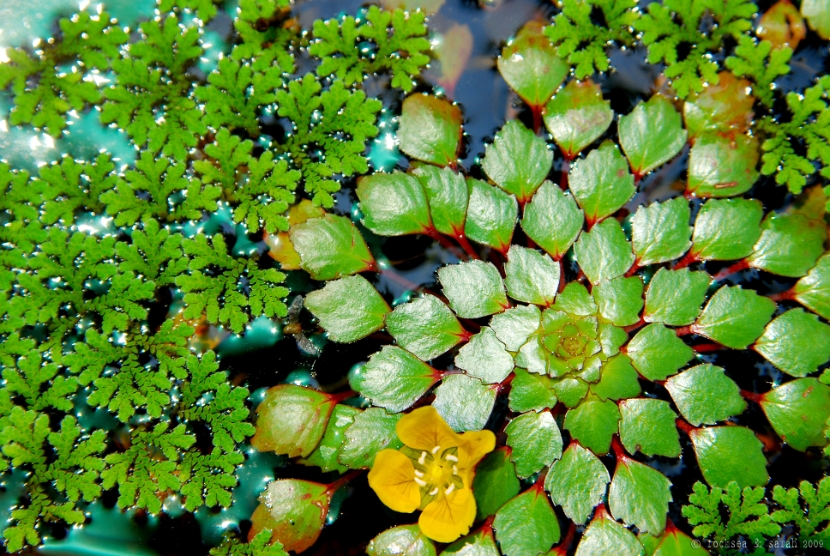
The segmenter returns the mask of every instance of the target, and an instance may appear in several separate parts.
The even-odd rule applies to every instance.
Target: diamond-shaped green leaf
[[[282,479],[270,482],[259,498],[260,503],[251,518],[253,534],[266,529],[271,531],[272,538],[280,542],[286,551],[302,552],[313,545],[317,540],[324,525],[330,502],[327,485],[296,479]]]
[[[544,467],[548,466],[561,457],[563,444],[561,434],[554,418],[550,411],[525,413],[513,419],[505,429],[507,436],[507,444],[511,449],[511,459],[516,465],[516,472],[519,477],[525,478],[539,471]]]
[[[592,284],[596,285],[602,281],[621,276],[630,268],[635,259],[631,244],[627,240],[619,222],[614,219],[607,219],[594,226],[588,233],[582,233],[574,248],[574,252],[581,268]]]
[[[631,363],[631,359],[626,354],[618,354],[606,361],[603,365],[601,371],[601,377],[598,383],[591,385],[591,392],[603,400],[609,399],[616,400],[635,397],[641,393],[641,389],[638,378],[638,373]]]
[[[650,324],[639,331],[627,346],[627,353],[636,369],[647,379],[653,381],[665,380],[669,376],[674,374],[694,357],[694,351],[681,340],[677,336],[673,331],[660,324]]]
[[[714,134],[705,134],[696,138],[690,152],[688,166],[687,193],[702,197],[730,197],[739,195],[749,190],[757,180],[760,174],[756,169],[759,157],[759,147],[757,138],[745,135],[725,136]]]
[[[451,307],[460,318],[478,318],[500,312],[509,306],[505,292],[504,284],[496,267],[490,263],[474,260],[453,265],[445,266],[438,270],[438,278],[443,288],[443,292],[449,301]]]
[[[326,394],[315,390],[294,385],[279,385],[269,389],[264,398],[257,408],[257,432],[250,442],[258,451],[272,451],[292,457],[306,457],[316,448],[324,434],[331,413],[336,403]]]
[[[477,379],[463,374],[455,374],[445,377],[435,391],[435,399],[432,404],[452,429],[458,432],[483,429],[492,411],[497,392],[497,387],[489,386]]]
[[[510,352],[516,352],[538,328],[541,320],[541,312],[536,306],[530,305],[526,306],[520,305],[493,316],[490,322],[490,326],[498,338]]]
[[[373,269],[375,264],[374,259],[359,231],[349,219],[341,216],[328,214],[321,218],[314,218],[291,228],[290,235],[292,244],[300,257],[302,268],[316,280],[329,280]]]
[[[669,502],[673,501],[670,491],[671,483],[663,474],[649,466],[627,458],[617,460],[617,466],[609,490],[608,498],[609,508],[614,517],[621,520],[628,525],[635,525],[640,531],[658,535],[665,528]]]
[[[462,133],[461,129],[462,115],[459,107],[446,100],[419,93],[410,96],[404,100],[397,134],[401,151],[414,158],[440,166],[453,165],[456,161]]]
[[[666,401],[646,398],[623,399],[619,404],[621,417],[620,426],[620,438],[627,451],[633,454],[638,451],[649,457],[656,455],[671,457],[678,457],[680,453],[679,435],[675,422],[677,416]]]
[[[634,173],[642,176],[668,161],[680,152],[687,140],[687,132],[683,127],[680,115],[669,100],[660,95],[656,95],[644,103],[638,104],[631,113],[619,119],[619,140]]]
[[[424,296],[399,306],[386,315],[386,325],[389,332],[399,345],[425,361],[432,359],[444,353],[464,339],[466,332],[450,309],[433,295]]]
[[[489,178],[506,192],[515,196],[523,206],[533,195],[537,189],[547,177],[552,165],[553,155],[544,140],[528,129],[517,120],[509,120],[496,135],[492,144],[488,145],[485,150],[485,155],[481,163],[482,168]]]
[[[695,333],[700,334],[733,349],[745,349],[760,336],[775,310],[776,304],[769,299],[761,296],[751,290],[745,290],[738,286],[731,287],[723,286],[711,298],[692,329]]]
[[[586,530],[577,548],[575,556],[592,556],[600,554],[614,554],[618,556],[645,556],[645,550],[634,534],[613,519],[604,509],[600,508]]]
[[[570,282],[559,295],[552,309],[569,313],[573,315],[584,316],[594,315],[598,309],[593,298],[584,285],[578,282]]]
[[[610,477],[605,465],[590,451],[573,442],[567,449],[560,460],[553,464],[545,480],[545,489],[549,491],[552,501],[561,507],[567,516],[578,524],[585,524],[592,510],[603,500]]]
[[[812,446],[826,446],[828,439],[823,432],[830,414],[830,387],[813,378],[802,378],[784,384],[764,394],[759,403],[777,434],[794,449],[803,451]]]
[[[491,528],[480,528],[473,533],[456,541],[450,545],[442,552],[442,556],[500,556]]]
[[[586,147],[592,143],[608,129],[614,114],[609,101],[603,99],[600,86],[589,80],[584,81],[570,80],[566,86],[559,91],[547,105],[545,111],[545,124],[567,159],[572,160]]]
[[[563,427],[570,432],[573,438],[596,454],[601,455],[608,453],[611,443],[612,436],[618,432],[618,425],[620,414],[617,404],[609,400],[603,401],[590,395],[581,403],[567,412]]]
[[[620,277],[602,282],[593,288],[592,294],[598,306],[600,315],[606,320],[617,326],[627,326],[638,322],[643,305],[643,285],[642,278],[638,276]]]
[[[678,326],[691,325],[700,313],[711,279],[708,273],[700,271],[695,273],[687,269],[673,270],[661,268],[655,274],[649,283],[646,293],[644,320],[648,322],[659,322],[667,325]]]
[[[509,450],[506,446],[489,453],[477,466],[472,486],[477,506],[477,519],[482,519],[494,514],[508,501],[520,492],[520,483],[515,471],[515,467],[509,456]]]
[[[718,426],[691,430],[690,436],[703,477],[710,486],[725,489],[730,482],[735,481],[741,488],[763,486],[770,480],[766,468],[767,461],[762,452],[763,444],[750,429],[739,426]]]
[[[432,226],[427,198],[423,187],[417,177],[399,172],[391,174],[378,173],[362,177],[358,180],[357,193],[364,215],[364,224],[377,235],[392,236],[426,233]]]
[[[671,530],[667,529],[659,538],[646,537],[653,540],[653,546],[647,550],[651,556],[709,556],[710,553],[700,545],[699,541],[696,541],[676,528],[671,528]],[[640,541],[646,544],[645,536],[641,536]]]
[[[371,407],[353,417],[353,422],[345,431],[343,444],[338,455],[339,461],[345,466],[355,469],[372,467],[376,453],[386,448],[397,449],[403,444],[398,440],[395,427],[400,418],[399,414],[391,414],[381,408]]]
[[[627,161],[613,142],[606,141],[597,149],[591,151],[585,159],[576,162],[568,178],[569,188],[585,214],[585,218],[590,226],[616,212],[628,202],[636,191],[634,179],[629,170]]]
[[[678,197],[667,201],[653,203],[647,207],[642,205],[631,219],[631,223],[633,250],[637,256],[637,262],[639,266],[644,266],[673,260],[684,254],[690,247],[691,229],[689,225],[690,217],[689,205],[685,198]]]
[[[821,257],[815,267],[810,270],[808,274],[799,280],[793,289],[795,299],[814,312],[826,319],[830,319],[830,252]]]
[[[572,196],[563,192],[559,187],[547,181],[541,185],[532,199],[525,207],[521,223],[522,228],[528,236],[556,260],[560,260],[576,239],[582,229],[584,220],[582,211],[577,205]]]
[[[689,369],[668,379],[665,385],[678,409],[685,419],[696,426],[703,424],[712,424],[742,413],[746,408],[746,403],[740,393],[740,389],[734,381],[726,376],[722,368],[707,364],[702,364]]]
[[[371,540],[366,549],[366,555],[371,556],[391,556],[395,555],[410,556],[436,556],[437,551],[433,542],[422,533],[418,525],[405,525],[392,528],[381,533]],[[405,551],[401,552],[402,546]]]
[[[496,336],[492,329],[484,326],[479,333],[471,337],[470,341],[460,349],[455,359],[455,365],[459,368],[465,370],[469,375],[480,379],[486,383],[498,383],[504,380],[513,369],[513,358],[506,350],[504,345]]]
[[[334,408],[323,436],[320,442],[313,452],[298,462],[308,466],[317,466],[324,472],[336,471],[340,473],[346,472],[348,468],[340,463],[338,456],[345,439],[344,433],[353,422],[356,415],[362,412],[358,409],[344,404],[337,404]]]
[[[448,235],[457,236],[464,231],[469,195],[466,181],[462,175],[448,168],[440,168],[427,164],[423,164],[415,167],[412,172],[419,180],[425,191],[433,224],[438,232]]]
[[[589,387],[588,383],[577,377],[567,377],[552,381],[553,388],[559,400],[568,408],[572,408],[578,405],[585,397],[588,393]]]
[[[754,345],[754,349],[781,370],[795,377],[803,377],[816,371],[818,367],[830,360],[830,326],[820,321],[817,316],[799,308],[790,310],[778,316],[766,326],[764,333]]]
[[[507,255],[508,261],[504,264],[505,274],[505,281],[508,295],[516,300],[548,307],[553,304],[558,289],[560,278],[560,266],[546,254],[530,249],[516,245],[511,245]]]
[[[811,219],[801,214],[781,214],[769,213],[761,224],[762,232],[760,239],[756,243],[752,254],[747,260],[750,266],[778,275],[792,277],[801,277],[814,267],[818,259],[824,252],[824,244],[827,239],[827,228],[823,221]]]
[[[568,74],[570,68],[567,63],[556,55],[556,49],[542,32],[542,25],[532,20],[522,28],[515,37],[506,44],[497,61],[499,71],[507,83],[529,105],[538,109],[545,105]]]
[[[530,411],[539,411],[552,408],[556,405],[557,399],[551,383],[551,379],[546,376],[529,373],[521,369],[516,369],[514,378],[511,383],[511,387],[509,395],[509,407],[513,412],[524,413]]]
[[[518,205],[515,197],[501,190],[482,181],[471,178],[466,178],[469,189],[469,203],[464,233],[468,238],[481,244],[489,246],[506,253],[510,245],[518,216]]]
[[[350,380],[351,387],[365,397],[371,400],[373,404],[397,413],[409,407],[423,395],[440,377],[439,373],[412,354],[396,346],[384,346],[381,351],[372,355],[364,367],[354,374]]]
[[[691,252],[699,260],[736,260],[749,256],[755,243],[761,235],[760,223],[763,216],[763,207],[760,201],[747,199],[707,200],[701,207],[696,218],[692,240],[693,244]]]
[[[521,556],[541,554],[546,552],[560,539],[560,532],[558,520],[546,493],[540,488],[532,488],[517,496],[508,502],[497,512],[493,525],[502,553],[506,556]]]
[[[305,305],[313,315],[319,319],[321,325],[327,332],[330,339],[336,342],[349,343],[365,337],[383,327],[385,315],[391,310],[388,305],[378,292],[366,279],[358,274],[327,283],[324,288],[311,292],[306,296]]]

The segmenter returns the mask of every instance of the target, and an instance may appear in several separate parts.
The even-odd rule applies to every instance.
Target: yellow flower
[[[419,519],[419,526],[426,536],[438,542],[452,542],[468,532],[475,518],[476,506],[471,487],[475,464],[495,448],[495,436],[489,431],[455,433],[431,405],[414,410],[400,419],[396,427],[397,435],[406,446],[398,450],[385,449],[378,453],[368,477],[369,483],[382,502],[395,511],[409,513],[419,509],[423,510]]]

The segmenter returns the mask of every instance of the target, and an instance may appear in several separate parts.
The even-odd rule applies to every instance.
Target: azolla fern
[[[3,382],[0,392],[0,443],[9,510],[3,533],[9,553],[40,544],[52,524],[84,524],[87,505],[111,491],[119,507],[157,514],[172,504],[188,511],[231,506],[246,439],[253,435],[247,389],[231,383],[212,348],[227,334],[241,335],[263,320],[276,332],[278,319],[287,316],[285,275],[265,253],[268,247],[257,239],[289,228],[288,208],[303,196],[329,207],[342,179],[369,171],[363,149],[376,134],[380,101],[367,98],[359,82],[374,75],[408,91],[429,57],[423,14],[367,9],[356,18],[318,22],[319,35],[303,34],[291,18],[288,3],[243,0],[218,66],[200,80],[197,66],[206,49],[203,24],[218,13],[213,1],[164,0],[156,18],[126,30],[105,12],[60,20],[60,34],[36,51],[9,49],[7,62],[0,66],[0,88],[9,89],[15,105],[9,122],[44,128],[61,146],[68,121],[87,111],[98,112],[101,124],[121,127],[139,152],[133,165],[122,165],[106,152],[86,161],[67,157],[40,165],[34,175],[0,162],[1,253],[0,354]],[[266,547],[267,534],[244,546],[230,538],[216,553],[285,554],[278,545]],[[295,54],[310,50],[320,71],[296,74]],[[351,52],[351,40],[373,41],[379,52]],[[346,71],[359,73],[361,79],[327,79]]]
[[[758,180],[759,143],[746,128],[753,100],[738,77],[724,71],[717,85],[677,103],[659,93],[637,104],[628,114],[616,115],[594,82],[572,80],[561,87],[567,68],[531,24],[503,52],[498,68],[554,139],[552,144],[517,120],[505,122],[470,173],[458,166],[463,134],[461,108],[445,100],[417,92],[404,100],[397,135],[401,150],[410,157],[409,170],[361,176],[357,186],[360,212],[311,218],[290,228],[290,238],[303,269],[326,285],[306,296],[305,305],[334,342],[354,342],[385,329],[390,341],[350,375],[351,392],[328,394],[294,385],[275,386],[260,407],[254,447],[291,456],[330,472],[370,468],[369,483],[384,503],[402,513],[422,510],[417,525],[394,528],[373,539],[368,554],[390,554],[392,544],[405,542],[413,554],[436,554],[434,542],[453,543],[442,553],[523,554],[598,554],[705,554],[688,533],[723,541],[741,534],[759,542],[781,531],[775,523],[796,520],[808,539],[825,518],[799,518],[797,495],[776,487],[774,498],[782,507],[775,518],[746,524],[770,478],[764,445],[746,418],[750,407],[765,414],[771,443],[784,442],[797,452],[827,445],[824,427],[830,413],[830,343],[826,201],[822,188],[813,187],[785,212],[765,211],[761,201],[743,197]],[[426,235],[446,246],[460,261],[437,269],[439,291],[426,290],[391,307],[373,284],[371,273],[394,273],[364,238],[363,227],[376,236]],[[291,479],[272,482],[254,516],[251,537],[266,528],[289,549],[300,551],[314,543],[333,493],[355,471],[328,485]],[[701,483],[689,501],[704,508],[683,510],[696,529],[685,533],[668,519],[671,505],[680,495],[667,472],[666,460],[698,470],[713,494]],[[738,386],[747,370],[713,364],[731,361],[729,353],[752,352],[780,372],[781,379],[760,394]],[[657,182],[657,170],[682,164],[687,151],[684,194],[651,201],[643,184]],[[484,428],[496,432],[496,442],[471,474],[465,475],[467,436]],[[818,517],[824,504],[806,482],[801,492]],[[736,514],[733,522],[718,522],[720,499]],[[355,394],[369,402],[364,410],[340,402]],[[555,156],[563,157],[557,184],[550,180]],[[777,280],[775,293],[767,293],[766,278]],[[725,7],[734,19],[744,9]],[[577,543],[574,527],[586,526]]]

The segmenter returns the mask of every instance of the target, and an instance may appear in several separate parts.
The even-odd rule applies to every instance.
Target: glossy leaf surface
[[[316,280],[331,280],[373,269],[375,263],[374,259],[359,231],[349,219],[341,216],[328,214],[321,218],[314,218],[291,228],[290,233],[291,242],[300,258],[302,268]]]
[[[327,283],[324,288],[311,292],[306,296],[305,305],[313,315],[319,319],[321,325],[327,332],[330,339],[336,342],[345,343],[353,342],[367,336],[383,327],[385,315],[391,310],[388,305],[378,292],[366,279],[358,274]]]
[[[442,166],[450,165],[455,163],[461,137],[462,114],[459,108],[446,100],[440,99],[433,96],[417,93],[404,100],[397,134],[401,151],[416,159]]]

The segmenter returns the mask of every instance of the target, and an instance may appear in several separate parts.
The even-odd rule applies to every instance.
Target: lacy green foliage
[[[830,478],[826,477],[819,482],[817,487],[805,481],[800,482],[798,489],[794,488],[786,489],[779,485],[775,485],[773,492],[773,500],[781,508],[772,512],[771,517],[773,521],[782,525],[790,523],[796,527],[801,540],[819,540],[825,543],[830,541],[830,500]]]
[[[128,36],[105,11],[95,16],[83,11],[71,19],[61,19],[60,24],[60,34],[55,41],[44,45],[42,49],[32,53],[21,48],[8,50],[9,63],[0,65],[0,90],[10,85],[14,94],[14,107],[10,116],[10,123],[14,125],[26,123],[45,128],[52,137],[58,137],[66,126],[66,113],[72,110],[80,111],[90,103],[97,103],[101,98],[99,87],[91,77],[95,74],[108,71],[113,60],[117,58],[121,46],[127,42]]]
[[[170,14],[164,21],[149,21],[141,24],[142,39],[130,45],[130,49],[111,64],[116,76],[114,85],[103,92],[106,100],[100,115],[103,124],[114,123],[129,134],[136,145],[143,147],[146,143],[148,155],[162,154],[173,157],[178,161],[185,161],[189,149],[197,146],[198,136],[207,131],[200,109],[189,95],[192,84],[185,71],[203,51],[199,43],[199,30],[195,27],[182,28],[177,17]]]
[[[204,51],[200,26],[217,15],[219,2],[208,0],[160,0],[158,16],[134,29],[123,29],[105,13],[96,16],[85,13],[60,22],[61,34],[37,51],[9,50],[10,62],[0,65],[0,89],[10,88],[15,100],[9,123],[43,127],[56,138],[62,135],[68,113],[99,105],[100,122],[123,129],[140,152],[133,167],[119,168],[106,152],[87,162],[67,157],[29,174],[0,162],[0,243],[0,362],[4,384],[0,392],[0,467],[25,473],[21,497],[16,500],[5,534],[10,551],[37,545],[48,524],[79,524],[86,520],[81,502],[93,501],[106,489],[118,489],[119,507],[163,511],[163,499],[176,495],[187,509],[231,505],[236,469],[245,459],[238,445],[253,434],[245,388],[232,386],[212,351],[201,349],[194,324],[215,324],[239,333],[256,318],[286,316],[284,274],[255,249],[246,255],[215,228],[227,209],[239,235],[287,230],[286,212],[299,193],[330,207],[341,180],[369,170],[364,154],[366,141],[377,135],[376,118],[382,104],[360,90],[363,74],[389,74],[395,86],[410,90],[429,59],[424,15],[373,8],[361,13],[360,41],[375,45],[375,55],[362,51],[358,64],[362,79],[338,79],[340,51],[323,52],[326,39],[301,32],[285,2],[241,0],[227,51],[203,81],[196,70]],[[320,67],[332,68],[331,74],[295,74],[294,52],[310,44]],[[262,534],[249,544],[225,545],[227,554],[286,554]],[[97,430],[89,410],[118,423],[120,431]],[[263,128],[284,123],[290,128],[279,142],[263,134]],[[159,308],[171,310],[160,322]],[[319,30],[340,33],[338,26]]]
[[[766,493],[763,487],[746,487],[741,489],[737,482],[731,482],[724,490],[716,486],[710,490],[703,483],[697,482],[694,486],[694,492],[689,497],[690,505],[683,506],[682,512],[692,526],[694,524],[693,535],[703,538],[709,537],[721,542],[729,540],[739,535],[743,535],[749,538],[757,545],[763,543],[766,538],[777,535],[782,528],[769,516],[769,509],[764,499]],[[725,508],[728,517],[724,523],[721,506]]]
[[[108,214],[115,217],[115,224],[119,226],[133,225],[140,220],[156,219],[168,222],[180,222],[201,217],[203,211],[216,211],[218,206],[216,201],[222,193],[221,188],[209,184],[203,185],[200,181],[186,175],[187,166],[182,162],[171,161],[167,158],[156,158],[152,152],[144,150],[135,165],[135,169],[128,170],[123,178],[118,179],[117,183],[113,189],[100,196],[100,200],[105,206]]]
[[[233,58],[238,60],[247,59],[264,60],[266,65],[274,61],[286,71],[291,71],[294,66],[294,60],[289,47],[294,39],[293,34],[281,24],[290,17],[287,7],[291,4],[289,0],[240,0],[238,17],[234,20],[234,26],[241,41],[234,49],[232,53]]]
[[[220,545],[211,549],[210,556],[287,556],[288,553],[284,551],[280,543],[278,542],[270,544],[272,532],[268,528],[259,533],[249,542],[244,542],[235,536],[227,536]]]
[[[561,12],[555,16],[551,25],[545,29],[545,33],[557,48],[557,53],[575,67],[574,71],[577,78],[582,79],[591,75],[595,71],[607,72],[610,65],[606,51],[609,45],[630,46],[634,43],[633,25],[640,15],[636,10],[637,2],[633,0],[620,1],[608,0],[564,0],[561,6]],[[597,22],[601,13],[602,25]]]
[[[301,169],[305,194],[313,199],[315,203],[327,207],[333,206],[332,194],[340,189],[339,176],[345,178],[368,171],[368,165],[363,153],[367,139],[374,137],[379,132],[374,123],[382,104],[378,99],[368,99],[363,91],[353,91],[345,87],[342,81],[335,81],[328,90],[322,91],[322,86],[310,73],[303,78],[290,82],[287,90],[280,90],[277,95],[280,116],[288,118],[294,123],[294,130],[286,139],[285,149],[296,167]]]
[[[666,63],[665,75],[672,80],[672,85],[680,98],[686,98],[692,91],[701,92],[705,82],[717,84],[718,65],[709,54],[719,49],[728,36],[738,40],[743,33],[751,28],[752,18],[756,12],[756,5],[747,0],[666,0],[649,4],[647,12],[634,22],[635,28],[642,33],[642,41],[648,48],[648,62],[653,63]],[[711,16],[712,20],[704,26],[706,16]]]
[[[267,58],[258,59],[254,64],[245,64],[232,58],[224,58],[219,61],[217,70],[208,76],[209,86],[199,86],[195,92],[196,97],[205,104],[205,122],[213,128],[243,129],[254,138],[260,134],[258,117],[261,107],[273,103],[276,99],[276,92],[284,83],[283,74],[286,70],[275,64],[268,65]]]
[[[805,90],[803,94],[792,92],[787,94],[786,101],[790,116],[789,121],[782,122],[772,116],[766,116],[758,122],[758,128],[767,136],[762,145],[764,153],[762,157],[763,163],[761,171],[767,175],[774,175],[777,183],[786,185],[794,193],[801,192],[806,183],[808,177],[815,173],[817,165],[823,178],[830,177],[830,110],[828,110],[828,91],[830,91],[830,76],[823,76],[816,85]]]
[[[185,293],[184,300],[187,306],[184,312],[184,318],[197,318],[204,313],[208,322],[225,325],[238,334],[253,317],[260,314],[270,317],[287,315],[287,309],[282,299],[289,294],[286,288],[277,286],[286,276],[274,268],[260,269],[253,258],[241,259],[229,255],[226,243],[222,235],[217,234],[210,240],[202,234],[184,243],[184,252],[192,258],[189,267],[191,274],[177,277],[176,283]]]
[[[726,59],[725,64],[736,76],[749,78],[754,82],[753,93],[765,106],[771,107],[774,100],[774,92],[772,86],[777,77],[788,74],[790,70],[788,63],[792,55],[792,49],[788,47],[774,48],[769,40],[759,41],[742,34],[733,55]]]
[[[28,502],[25,506],[12,510],[11,515],[13,524],[5,529],[3,533],[9,552],[16,552],[27,544],[36,546],[40,539],[36,526],[43,521],[62,521],[72,524],[82,524],[85,519],[84,513],[75,505],[82,500],[90,502],[100,495],[102,489],[100,475],[105,466],[100,454],[106,446],[104,431],[96,431],[91,434],[84,434],[74,417],[68,415],[63,418],[58,430],[52,430],[48,414],[32,411],[28,411],[17,405],[10,407],[6,403],[2,409],[0,440],[3,453],[9,459],[12,466],[30,470],[31,475],[27,481],[28,493]],[[59,498],[50,492],[53,487],[60,494]]]
[[[173,11],[175,7],[181,10],[189,10],[194,13],[204,22],[210,21],[218,12],[216,5],[222,3],[222,0],[159,0],[159,10],[162,12],[168,12]]]
[[[194,162],[194,169],[202,175],[202,181],[206,184],[214,184],[221,189],[223,199],[234,206],[234,222],[244,222],[249,230],[264,229],[270,233],[288,229],[288,221],[284,214],[294,199],[293,192],[301,175],[298,170],[289,170],[287,160],[274,160],[271,151],[264,152],[258,159],[251,155],[253,143],[233,135],[223,128],[218,132],[215,143],[205,146],[205,153],[210,159]]]
[[[348,86],[361,82],[369,75],[380,72],[389,72],[392,77],[391,86],[409,92],[415,85],[414,80],[429,61],[428,53],[430,45],[426,36],[425,15],[419,11],[408,13],[398,9],[393,12],[383,11],[376,6],[371,6],[356,17],[347,16],[339,20],[315,21],[313,31],[315,38],[308,51],[322,60],[317,72],[321,77],[335,76]]]
[[[775,484],[770,498],[763,487],[741,489],[736,482],[732,482],[724,489],[715,487],[710,490],[702,483],[695,483],[693,493],[689,497],[690,504],[683,506],[682,513],[694,527],[693,532],[695,536],[709,539],[726,544],[740,536],[749,538],[757,548],[763,546],[769,538],[775,537],[785,528],[791,528],[793,536],[802,543],[815,542],[827,543],[830,532],[830,478],[824,477],[816,486],[806,481],[801,481],[798,488],[787,489]],[[736,554],[740,552],[725,550],[727,554]]]

